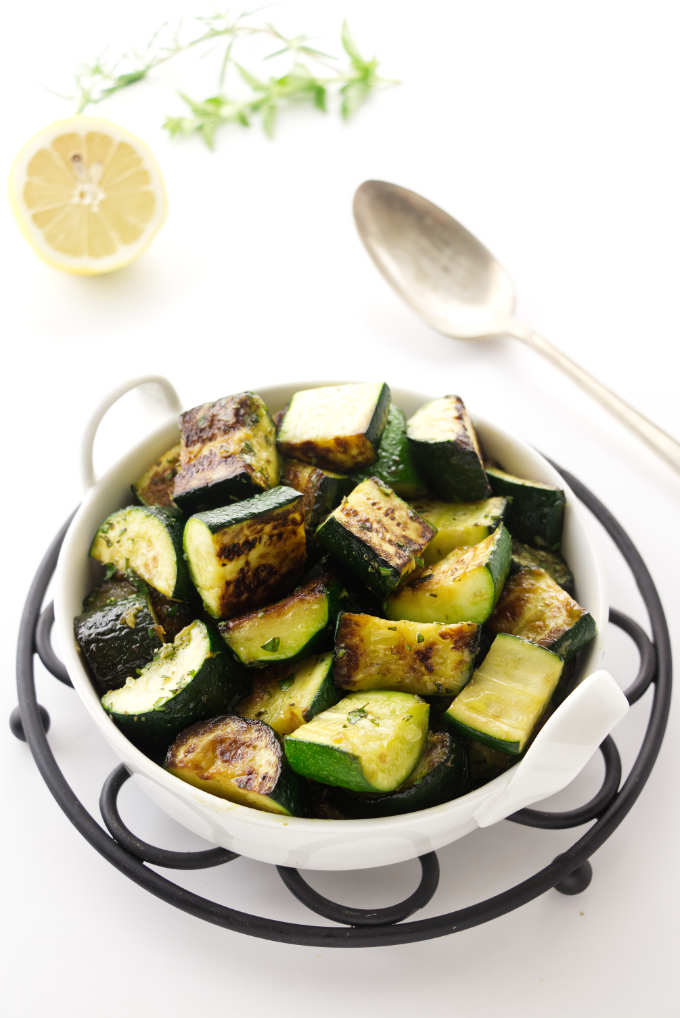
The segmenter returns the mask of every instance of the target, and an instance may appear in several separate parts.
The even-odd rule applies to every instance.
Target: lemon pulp
[[[162,223],[166,212],[165,192],[160,171],[148,147],[124,129],[99,118],[78,116],[46,127],[25,146],[16,159],[10,181],[10,194],[14,211],[22,231],[39,255],[51,264],[74,273],[93,274],[110,271],[129,263],[144,250]]]

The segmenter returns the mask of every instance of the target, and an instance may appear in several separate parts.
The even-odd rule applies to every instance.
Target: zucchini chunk
[[[83,613],[112,605],[117,601],[140,593],[139,584],[135,582],[133,578],[123,577],[115,575],[103,581],[87,594],[83,602]]]
[[[392,488],[397,494],[406,499],[424,495],[427,489],[417,470],[411,448],[408,440],[405,414],[392,403],[389,409],[387,420],[378,448],[376,461],[369,467],[354,473],[355,483],[371,476],[376,477]]]
[[[151,661],[156,651],[162,646],[164,631],[157,623],[147,598],[141,594],[135,593],[82,614],[74,620],[74,635],[93,682],[100,695],[123,685],[127,677]]]
[[[534,547],[556,551],[560,551],[564,511],[566,501],[564,491],[556,487],[539,482],[520,478],[494,467],[488,467],[487,472],[494,494],[511,499],[506,514],[506,523],[513,537]]]
[[[252,693],[237,705],[235,712],[242,716],[265,722],[281,736],[289,734],[318,714],[336,703],[340,695],[333,681],[333,654],[329,652],[303,660],[293,665],[282,665],[274,666],[258,674],[255,681]]]
[[[280,742],[272,729],[261,721],[246,719],[232,715],[216,718],[196,724],[180,734],[168,750],[164,765],[170,773],[202,790],[233,802],[260,810],[286,816],[303,814],[303,793],[300,781],[287,765]]]
[[[136,481],[132,485],[133,493],[142,505],[160,505],[175,506],[172,495],[173,495],[174,480],[177,473],[180,456],[180,443],[176,443],[173,447],[166,452]]]
[[[324,711],[285,738],[284,747],[289,762],[296,772],[313,780],[362,792],[389,792],[398,787],[412,771],[423,749],[428,725],[429,705],[417,696],[402,692],[378,690],[351,694],[332,707]]]
[[[442,498],[453,501],[473,501],[487,498],[492,492],[483,466],[481,452],[476,434],[464,404],[459,396],[449,395],[425,404],[408,421],[407,432],[416,464],[431,489]]]
[[[313,540],[313,536],[317,528],[331,511],[337,507],[343,497],[349,493],[355,485],[355,481],[349,477],[322,469],[298,460],[284,460],[282,465],[281,482],[303,493],[302,509],[305,521],[305,528],[308,540]]]
[[[184,550],[192,580],[208,613],[215,618],[228,618],[265,603],[295,581],[304,567],[306,548],[301,494],[290,487],[280,486],[236,504],[196,514],[187,521],[184,531]]]
[[[219,624],[221,635],[241,663],[249,667],[264,667],[278,661],[293,661],[330,645],[336,617],[345,591],[338,581],[327,574],[310,581],[279,602]]]
[[[164,644],[137,676],[129,676],[123,686],[104,694],[101,702],[108,714],[125,735],[137,745],[152,752],[164,752],[180,732],[189,725],[232,709],[234,705],[247,691],[249,682],[243,669],[230,657],[219,635],[200,620],[196,620],[180,632],[172,644]]]
[[[444,717],[447,722],[471,737],[513,755],[521,754],[546,708],[561,676],[563,665],[562,659],[551,651],[513,635],[503,634],[496,636],[482,664],[474,673],[470,681],[453,701]]]
[[[455,548],[477,544],[495,530],[503,519],[508,501],[500,496],[489,499],[467,503],[453,503],[424,499],[411,504],[416,512],[436,528],[437,533],[425,550],[423,558],[427,564],[431,564],[445,557]]]
[[[502,523],[490,536],[473,546],[456,548],[444,558],[410,581],[388,599],[385,606],[387,617],[391,619],[407,619],[418,622],[456,623],[464,621],[482,623],[489,617],[499,597],[509,570],[511,554],[511,537]]]
[[[515,757],[509,754],[475,739],[466,739],[469,765],[470,786],[473,790],[491,781],[517,762]]]
[[[279,468],[274,425],[263,399],[253,393],[245,392],[196,407],[180,415],[181,442],[180,463],[174,482],[173,497],[178,506],[187,514],[218,507],[271,488],[278,484]]]
[[[536,549],[513,538],[512,545],[512,553],[511,570],[516,571],[522,567],[537,567],[545,570],[555,582],[573,596],[575,591],[574,577],[567,563],[560,554],[543,549]]]
[[[454,739],[449,732],[441,731],[433,732],[429,731],[423,751],[414,769],[404,782],[393,792],[383,795],[336,793],[338,804],[347,815],[354,818],[382,817],[408,813],[434,806],[466,793],[469,788],[467,752],[464,739]]]
[[[594,620],[588,611],[583,608],[541,568],[523,568],[508,579],[495,610],[488,621],[489,628],[494,634],[505,633],[520,636],[529,641],[549,649],[564,659],[570,656],[594,638],[596,629]]]
[[[360,383],[314,388],[295,393],[281,421],[278,434],[279,449],[287,456],[317,465],[321,467],[346,473],[375,461],[379,442],[386,424],[391,397],[389,387],[384,383]]]
[[[394,689],[422,695],[456,695],[470,677],[478,648],[480,627],[473,623],[464,622],[452,625],[386,620],[369,615],[344,612],[338,618],[335,640],[336,653],[335,680],[338,685],[347,690]]]
[[[164,632],[164,642],[172,642],[181,630],[197,618],[200,614],[200,602],[195,596],[189,601],[173,600],[165,597],[152,588],[148,588],[152,610],[157,622],[162,628]]]
[[[130,506],[113,512],[101,525],[97,531],[90,549],[90,555],[100,563],[113,565],[119,573],[124,574],[130,569],[165,597],[181,599],[190,594],[190,584],[182,550],[182,537],[183,521],[179,510],[166,506]]]
[[[384,597],[396,588],[422,561],[422,552],[436,531],[386,485],[372,477],[360,483],[329,516],[317,531],[316,537],[320,545],[325,549],[378,597]]]

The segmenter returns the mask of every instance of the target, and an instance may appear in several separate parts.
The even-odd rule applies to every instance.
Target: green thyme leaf
[[[216,78],[216,92],[201,100],[192,99],[184,90],[177,93],[189,110],[189,115],[167,116],[163,125],[171,137],[199,136],[209,148],[214,148],[217,131],[227,125],[248,126],[258,117],[266,134],[271,138],[281,111],[302,101],[326,113],[330,96],[338,97],[340,115],[345,120],[352,116],[377,88],[398,83],[378,76],[378,60],[363,57],[345,22],[342,27],[341,42],[345,57],[344,63],[312,45],[304,34],[287,36],[269,22],[259,21],[255,10],[235,16],[224,13],[188,18],[178,25],[164,24],[143,47],[136,46],[116,56],[101,58],[80,67],[75,75],[73,99],[80,113],[147,78],[158,68],[195,49],[208,57],[215,48],[219,55],[219,68]],[[262,69],[244,66],[234,55],[242,41],[253,37],[275,40],[276,48],[262,59]],[[271,66],[270,60],[283,64],[283,73],[268,77],[262,70]]]
[[[271,638],[265,643],[261,645],[261,649],[273,653],[279,650],[280,642],[280,638],[277,636]]]

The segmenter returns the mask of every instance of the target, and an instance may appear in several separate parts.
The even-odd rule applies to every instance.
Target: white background
[[[208,63],[190,61],[102,106],[101,112],[146,138],[162,164],[171,203],[168,222],[144,258],[119,274],[97,279],[68,278],[42,265],[18,235],[6,204],[0,206],[3,270],[3,555],[4,680],[0,715],[14,706],[13,647],[23,598],[43,550],[79,497],[78,443],[87,413],[105,391],[132,374],[165,372],[188,404],[290,378],[373,377],[435,393],[461,392],[469,406],[533,442],[592,486],[632,534],[657,581],[672,624],[678,609],[678,477],[548,365],[510,341],[465,346],[432,333],[387,289],[358,244],[350,213],[353,190],[365,177],[389,178],[423,192],[462,219],[506,264],[521,291],[520,311],[557,344],[670,431],[680,432],[677,392],[678,284],[677,27],[672,3],[421,2],[342,2],[275,5],[264,15],[334,51],[344,14],[359,42],[404,84],[379,96],[349,126],[309,111],[282,122],[275,142],[237,128],[227,129],[212,156],[198,141],[172,143],[159,127],[165,113],[179,110],[173,90],[208,72]],[[632,814],[593,859],[594,881],[581,897],[563,897],[554,891],[494,923],[432,943],[340,953],[259,942],[203,924],[149,896],[111,868],[79,837],[52,800],[22,743],[1,739],[4,822],[2,853],[6,981],[1,1011],[8,1016],[146,1016],[218,1013],[308,1016],[383,1013],[399,1016],[436,1009],[467,1016],[668,1016],[678,1014],[678,719],[675,713],[656,769]],[[4,166],[32,132],[73,110],[44,87],[64,88],[78,59],[95,57],[105,44],[142,42],[173,11],[203,11],[199,5],[121,0],[111,6],[64,0],[58,4],[15,4],[2,41]],[[532,873],[575,839],[572,832],[537,832],[504,822],[441,851],[442,887],[426,915],[470,904]],[[50,742],[66,774],[92,811],[103,779],[115,763],[72,694],[39,670],[39,696],[52,715]],[[312,919],[266,866],[239,860],[223,868],[187,876],[187,885],[245,910],[305,922]],[[312,877],[314,885],[350,904],[390,904],[414,885],[417,866],[406,863],[381,872]],[[197,844],[129,787],[121,798],[125,815],[139,834],[170,848]],[[139,399],[130,396],[104,428],[99,463],[121,451],[150,424]],[[614,551],[601,535],[599,545],[615,606],[640,615],[640,601]],[[635,655],[625,637],[612,630],[608,663],[624,684],[635,672]],[[617,739],[629,764],[645,723],[649,694],[622,725]],[[590,796],[602,773],[595,760],[555,805],[575,805]]]

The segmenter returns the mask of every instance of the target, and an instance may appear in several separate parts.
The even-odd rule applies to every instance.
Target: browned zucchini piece
[[[179,468],[174,481],[173,497],[178,506],[188,514],[229,504],[273,487],[278,483],[279,471],[274,424],[262,399],[254,393],[246,392],[201,405],[183,413],[180,418],[181,444]]]
[[[290,487],[280,486],[235,504],[197,514],[187,521],[184,531],[184,550],[191,578],[209,614],[217,618],[229,618],[267,603],[293,585],[304,567],[306,550],[301,494]]]
[[[179,735],[168,751],[164,766],[177,777],[207,792],[243,805],[268,812],[286,815],[300,815],[303,811],[303,797],[302,784],[289,767],[283,754],[281,744],[273,730],[264,722],[228,715],[193,725]]]
[[[305,526],[308,538],[313,538],[314,532],[327,516],[352,489],[357,482],[346,476],[319,468],[301,461],[288,459],[282,462],[281,481],[304,494],[302,506],[305,519]]]
[[[429,487],[444,500],[466,502],[485,499],[492,493],[483,465],[481,450],[474,428],[462,399],[456,395],[448,395],[423,405],[409,420],[407,432],[416,464]]]
[[[422,554],[436,530],[403,501],[393,490],[376,478],[371,477],[358,485],[327,518],[317,531],[317,542],[377,596],[383,597],[394,591],[413,570],[423,565]]]
[[[177,473],[180,456],[180,443],[176,443],[172,448],[167,451],[132,485],[132,491],[142,505],[163,505],[174,506],[173,495],[174,480]]]
[[[522,637],[531,642],[547,648],[564,659],[574,653],[594,637],[596,628],[592,616],[582,607],[541,568],[522,568],[507,580],[498,603],[488,622],[488,626],[493,633],[505,633]]]
[[[279,449],[287,456],[305,461],[327,469],[349,472],[375,462],[378,447],[386,422],[391,399],[389,387],[384,383],[354,383],[303,390],[295,393],[281,420],[278,432]]]
[[[448,625],[386,620],[369,615],[344,612],[339,616],[335,639],[336,659],[334,672],[336,684],[348,690],[394,689],[423,695],[456,695],[471,675],[479,643],[479,625],[465,622]]]

